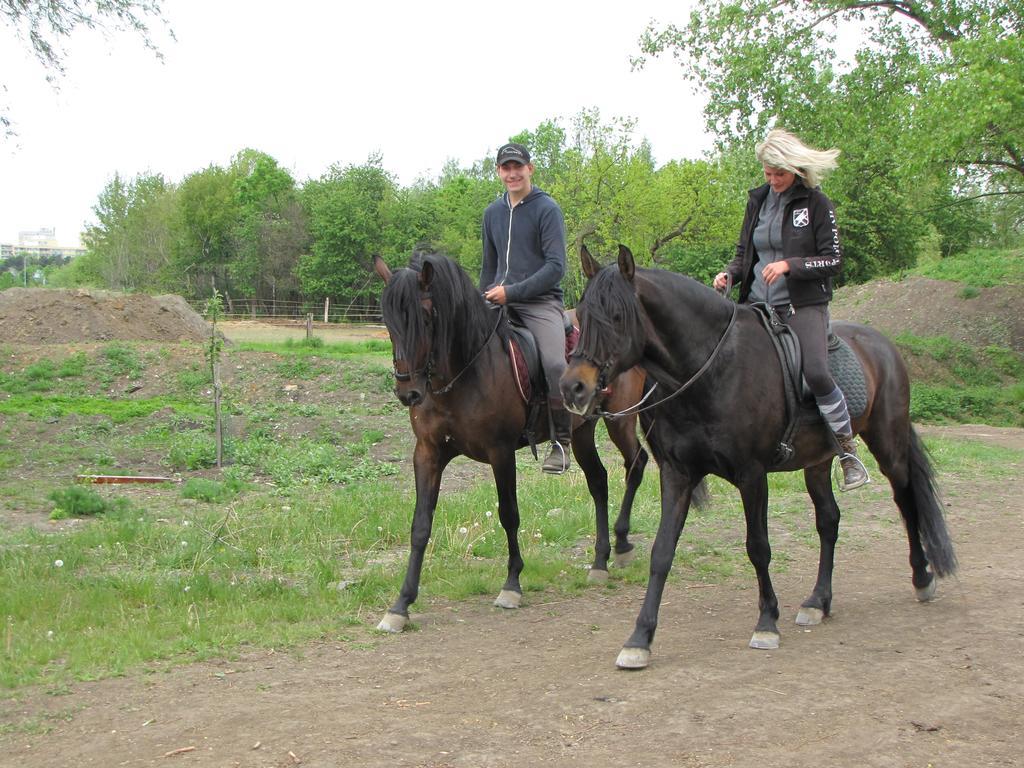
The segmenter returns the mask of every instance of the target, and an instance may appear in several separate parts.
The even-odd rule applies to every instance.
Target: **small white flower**
[[[485,514],[486,518],[490,518],[494,515],[493,514],[492,512],[488,510]]]
[[[463,526],[459,528],[459,531],[460,535],[466,535],[468,531],[466,527],[464,526]]]
[[[185,586],[184,588],[184,592],[189,592],[190,590],[190,586]]]
[[[181,541],[181,546],[186,547],[188,546],[188,542],[186,541]]]
[[[538,539],[542,538],[542,535],[540,531],[534,533],[534,538]]]
[[[281,510],[283,511],[281,512],[289,512],[291,511],[291,507],[289,506],[282,506]]]
[[[377,528],[378,532],[383,532],[383,528],[382,526],[378,526]]]
[[[183,520],[183,521],[182,525],[186,527],[190,525],[190,521],[188,520]]]
[[[54,636],[54,632],[50,629],[47,633],[47,639],[49,640],[53,640]]]
[[[64,566],[64,561],[60,559],[58,559],[54,561],[54,567],[60,568]]]

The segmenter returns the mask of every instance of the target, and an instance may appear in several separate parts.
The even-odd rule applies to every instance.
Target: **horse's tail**
[[[934,470],[927,450],[916,431],[910,427],[909,464],[910,486],[918,516],[918,525],[921,542],[933,571],[939,578],[952,575],[957,571],[958,563],[946,525],[943,510],[943,506],[936,486]]]

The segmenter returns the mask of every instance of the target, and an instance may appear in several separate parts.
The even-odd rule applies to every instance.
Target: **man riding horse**
[[[552,445],[541,467],[545,473],[562,474],[570,467],[571,415],[566,411],[559,389],[559,380],[565,369],[565,330],[561,280],[565,272],[566,252],[565,224],[561,209],[550,195],[532,184],[534,166],[526,146],[510,142],[499,149],[496,159],[497,172],[507,191],[486,208],[483,217],[483,256],[479,284],[487,301],[507,307],[512,320],[528,328],[536,339],[547,388],[548,406],[552,424]]]

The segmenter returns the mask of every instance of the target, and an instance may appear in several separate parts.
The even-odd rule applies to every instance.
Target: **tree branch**
[[[652,262],[658,263],[657,255],[657,251],[663,246],[672,240],[682,236],[686,231],[693,218],[693,215],[689,216],[674,229],[662,236],[656,239],[650,249]]]

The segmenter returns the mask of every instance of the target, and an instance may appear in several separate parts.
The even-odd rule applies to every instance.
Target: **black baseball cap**
[[[530,163],[531,159],[529,151],[522,144],[514,143],[509,143],[502,146],[498,151],[495,163],[499,166],[507,162],[513,161],[525,165]]]

